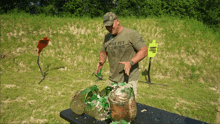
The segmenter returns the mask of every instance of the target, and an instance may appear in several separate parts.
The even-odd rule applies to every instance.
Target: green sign
[[[153,40],[153,42],[149,44],[148,51],[148,57],[154,57],[156,55],[158,46],[158,43],[156,43],[156,40]]]

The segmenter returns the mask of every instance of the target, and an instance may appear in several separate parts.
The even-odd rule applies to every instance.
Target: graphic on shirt
[[[108,44],[107,51],[109,51],[111,53],[112,57],[119,57],[120,53],[122,53],[124,51],[125,47],[124,43],[126,42],[122,41],[119,41],[117,42],[113,42]]]

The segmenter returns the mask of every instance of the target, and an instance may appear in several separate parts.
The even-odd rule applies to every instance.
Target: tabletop
[[[136,102],[137,108],[137,113],[136,118],[130,123],[133,124],[208,124],[208,123],[197,120],[187,117],[181,116],[177,114],[173,113],[163,110],[159,109],[139,103]],[[60,112],[60,117],[64,119],[72,124],[110,124],[112,120],[98,121],[94,118],[85,114],[80,115],[76,115],[70,108]]]

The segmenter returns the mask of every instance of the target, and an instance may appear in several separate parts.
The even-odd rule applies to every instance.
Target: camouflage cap
[[[102,28],[106,26],[112,26],[114,20],[117,19],[118,19],[118,17],[115,13],[111,12],[108,12],[104,15],[103,20],[103,27]]]

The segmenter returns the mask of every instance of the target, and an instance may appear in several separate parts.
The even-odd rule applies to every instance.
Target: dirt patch
[[[210,104],[212,105],[216,105],[217,107],[218,103],[216,102],[212,102],[211,100]]]
[[[10,98],[6,99],[8,100],[3,100],[0,102],[7,104],[11,102]]]
[[[22,36],[20,35],[25,34],[25,32],[24,32],[21,30],[20,29],[19,36]]]
[[[26,120],[24,120],[23,119],[22,124],[26,124],[30,122]],[[14,122],[13,121],[13,123],[14,123]]]
[[[52,90],[47,86],[46,87],[45,85],[44,90],[48,91],[46,90]]]
[[[192,64],[196,65],[200,60],[195,58],[196,57],[191,56],[187,56],[183,57],[182,55],[182,58],[185,60],[183,61],[189,65],[193,65]],[[186,59],[184,59],[184,58],[185,58]]]
[[[202,79],[200,76],[199,81],[200,83],[204,83],[203,77]]]
[[[28,38],[22,37],[22,42],[26,43],[28,40]]]
[[[15,29],[13,34],[13,32],[10,32],[6,34],[8,38],[8,39],[12,36],[16,37],[17,34]]]
[[[28,103],[32,105],[32,104],[36,103],[36,100],[28,100]]]
[[[165,96],[161,96],[160,94],[160,96],[156,95],[151,95],[148,97],[153,98],[167,98]]]
[[[215,92],[220,95],[220,89],[219,91],[217,87],[209,87],[209,89]]]
[[[76,82],[85,82],[86,81],[87,82],[92,80],[73,80],[71,81],[75,83]]]
[[[21,54],[19,53],[23,53],[28,50],[27,49],[26,47],[18,47],[17,49],[13,50],[12,49],[12,53],[11,51],[12,55],[16,55],[17,56]]]
[[[154,75],[151,77],[159,79],[170,78],[170,76],[165,76],[158,74]]]
[[[44,30],[39,30],[39,34],[42,35],[47,35],[47,32]]]
[[[189,110],[189,108],[185,107],[184,105],[182,109],[187,110]]]
[[[217,89],[213,87],[210,87],[208,88],[214,91],[217,91]]]
[[[48,121],[47,119],[41,119],[33,118],[31,115],[30,120],[30,122],[33,123],[44,123]]]
[[[20,68],[25,68],[26,67],[23,63],[23,62],[22,60],[19,64]]]
[[[23,102],[23,100],[27,98],[23,97],[19,97],[21,96],[18,97],[14,100],[12,100],[9,98],[6,100],[0,102],[7,104],[13,102]]]
[[[58,91],[58,96],[59,96],[63,93],[61,91]]]
[[[68,32],[71,34],[86,34],[87,35],[91,33],[91,30],[89,29],[84,28],[86,27],[82,28],[77,28],[76,25],[70,25],[69,22],[67,27],[66,25],[66,30],[70,30]]]
[[[96,83],[94,81],[90,81],[90,85],[94,85]]]
[[[66,71],[67,69],[67,67],[63,68],[57,69],[61,71]],[[69,57],[68,60],[65,61],[69,63],[71,62]]]
[[[22,97],[18,97],[13,101],[19,102],[23,102],[23,98]]]
[[[4,84],[5,89],[6,88],[11,88],[9,89],[14,88],[20,88],[20,87],[13,84]]]
[[[174,99],[174,97],[170,97],[170,99]]]
[[[186,104],[193,106],[194,106],[195,109],[196,107],[196,110],[200,107],[196,106],[196,104],[192,102],[189,102],[183,99],[179,98],[177,98],[178,102],[177,101],[174,107],[174,109],[176,109],[180,106],[179,105],[183,103]],[[186,106],[185,109],[188,109]],[[184,107],[183,108],[184,110]]]

